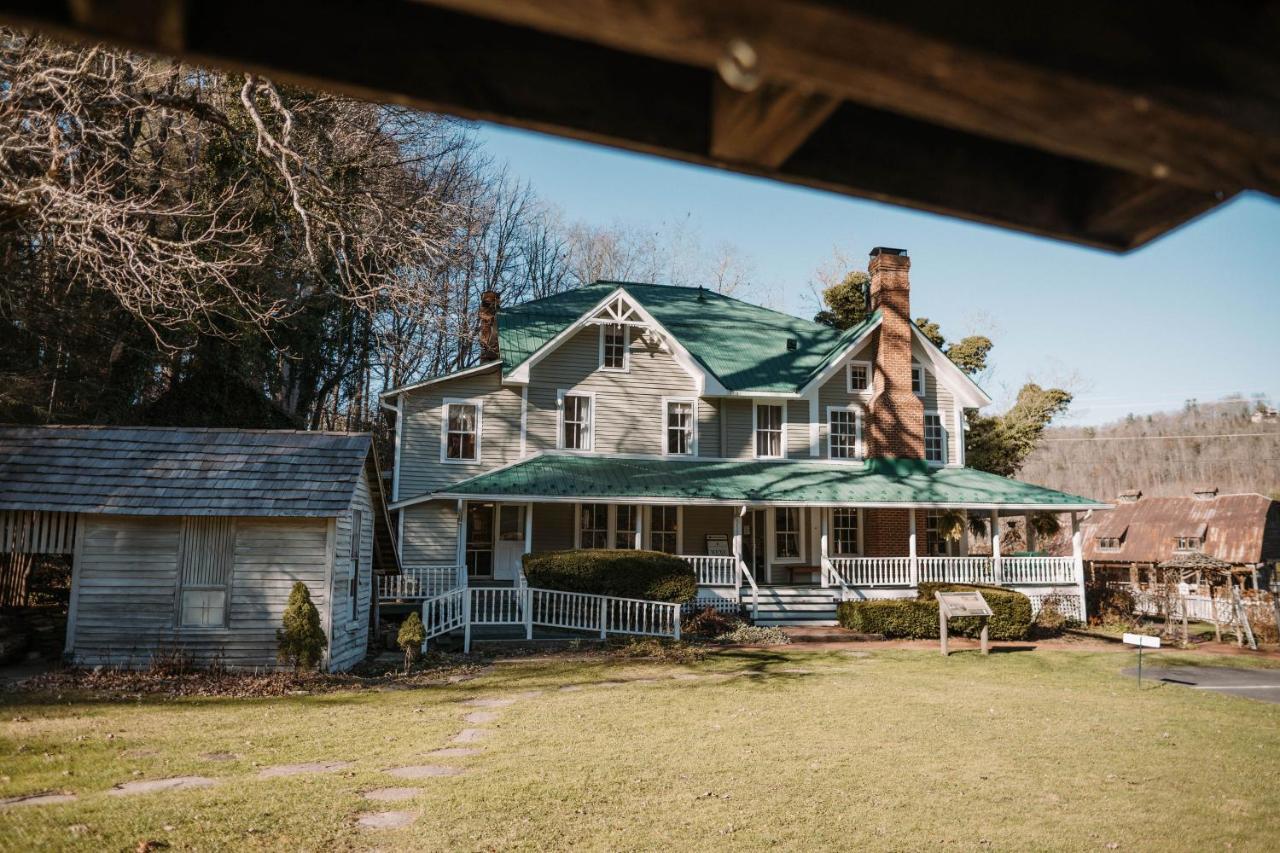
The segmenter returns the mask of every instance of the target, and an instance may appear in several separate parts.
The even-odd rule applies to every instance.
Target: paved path
[[[1190,666],[1181,667],[1143,666],[1143,678],[1166,683],[1233,695],[1280,704],[1280,670]],[[1137,676],[1137,667],[1123,669],[1123,674],[1133,677]]]

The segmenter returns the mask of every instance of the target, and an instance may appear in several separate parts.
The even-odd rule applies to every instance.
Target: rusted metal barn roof
[[[0,426],[0,511],[25,510],[135,515],[190,515],[336,517],[347,510],[370,450],[370,435],[290,431],[143,427],[48,427]]]
[[[864,0],[836,3],[807,0],[594,0],[580,3],[539,0],[270,0],[0,0],[0,20],[76,40],[106,41],[202,63],[268,74],[278,80],[539,131],[974,220],[1115,250],[1138,247],[1247,189],[1280,195],[1280,19],[1273,4],[1143,3],[989,0],[976,15],[970,5],[922,0]]]
[[[1204,540],[1199,551],[1235,565],[1255,564],[1280,559],[1280,503],[1260,494],[1233,494],[1204,499],[1192,497],[1145,497],[1134,502],[1122,502],[1095,522],[1083,525],[1085,559],[1100,562],[1133,562],[1158,564],[1172,560],[1180,553],[1174,549],[1180,536]],[[1100,550],[1098,538],[1120,539],[1120,550]]]

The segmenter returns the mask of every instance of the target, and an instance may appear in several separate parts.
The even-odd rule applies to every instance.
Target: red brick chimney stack
[[[500,359],[498,328],[498,315],[500,304],[500,295],[494,291],[485,291],[481,296],[480,307],[478,313],[478,337],[480,349],[480,362],[488,362]]]
[[[871,251],[869,264],[871,309],[882,311],[882,321],[879,329],[874,372],[874,394],[869,407],[869,457],[885,456],[920,459],[924,457],[922,400],[913,393],[911,380],[912,340],[909,273],[910,263],[906,250],[878,246]]]

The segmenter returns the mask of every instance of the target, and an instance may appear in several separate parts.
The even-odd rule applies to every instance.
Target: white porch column
[[[1070,513],[1072,534],[1072,554],[1073,566],[1080,603],[1081,623],[1087,623],[1087,614],[1085,592],[1085,583],[1082,553],[1082,533],[1078,513],[1074,511]]]
[[[534,504],[530,502],[525,504],[524,515],[524,534],[523,553],[528,554],[532,553],[533,537],[533,510]],[[522,560],[518,570],[518,580],[520,585],[527,586],[527,581],[523,569],[523,562]]]
[[[991,520],[990,518],[993,564],[993,582],[998,585],[1002,583],[1002,567],[999,516],[998,510],[991,510]]]
[[[829,572],[829,509],[824,507],[816,509],[820,516],[820,571],[821,585],[824,589],[829,586],[828,576]]]
[[[908,550],[910,583],[913,588],[918,587],[919,579],[919,563],[917,545],[917,524],[915,508],[909,508],[908,513]]]
[[[466,565],[467,510],[468,505],[465,500],[459,499],[456,504],[457,522],[456,567],[458,585],[464,587],[468,586],[468,577]]]
[[[740,590],[743,579],[742,571],[743,563],[743,527],[742,514],[746,509],[739,511],[735,510],[733,514],[732,539],[732,552],[735,559],[735,574],[736,580],[735,589]]]
[[[635,550],[643,550],[643,522],[644,508],[640,505],[635,505],[633,510],[634,522]]]
[[[1029,512],[1024,514],[1024,524],[1026,532],[1025,536],[1026,542],[1026,548],[1028,552],[1033,552],[1037,550],[1037,535],[1032,523],[1032,513]]]
[[[959,556],[966,557],[969,555],[969,541],[970,535],[968,523],[968,510],[962,509],[961,511],[964,523],[964,529],[959,541]]]

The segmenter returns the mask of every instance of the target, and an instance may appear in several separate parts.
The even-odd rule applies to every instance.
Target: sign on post
[[[1146,635],[1129,633],[1125,633],[1122,638],[1124,644],[1137,646],[1138,650],[1138,672],[1137,679],[1139,688],[1141,687],[1142,667],[1142,649],[1146,647],[1155,648],[1159,649],[1161,644],[1159,636]]]
[[[939,619],[941,650],[942,656],[948,656],[948,622],[950,618],[977,617],[981,618],[980,646],[982,654],[989,654],[989,618],[993,612],[979,591],[946,592],[938,591],[934,593],[939,605]]]

